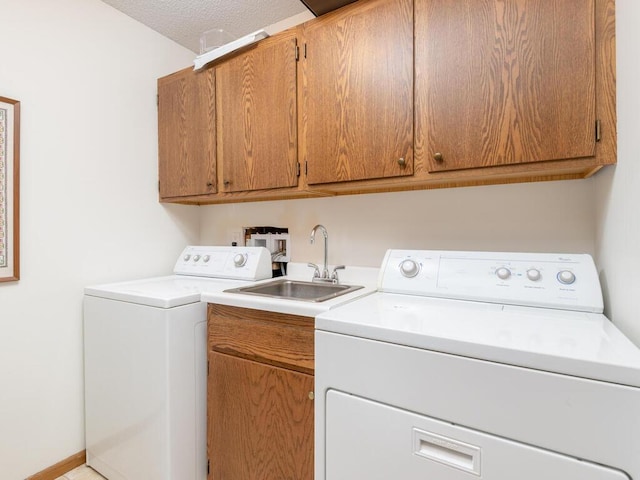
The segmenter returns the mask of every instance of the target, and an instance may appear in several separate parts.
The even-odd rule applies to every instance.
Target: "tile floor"
[[[57,478],[56,480],[105,480],[105,478],[89,467],[85,465],[83,465],[69,472],[62,476]]]

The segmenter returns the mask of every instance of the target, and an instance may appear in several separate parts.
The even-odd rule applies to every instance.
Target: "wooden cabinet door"
[[[313,376],[263,364],[212,351],[209,356],[208,409],[208,445],[210,468],[209,480],[312,480],[314,472],[313,455],[313,399],[309,397],[315,385]]]
[[[595,155],[596,128],[595,103],[595,0],[415,0],[416,72],[416,164],[425,163],[430,171],[438,171],[588,157]]]
[[[167,198],[216,193],[215,111],[215,95],[214,70],[208,70],[197,73],[189,68],[158,80],[159,180],[160,198]]]
[[[306,164],[308,184],[316,184],[412,175],[413,169],[413,0],[370,0],[349,6],[304,25],[304,35],[306,58],[302,59],[303,82],[301,155]]]
[[[294,33],[285,33],[261,42],[255,47],[216,66],[218,157],[223,185],[220,189],[225,192],[233,192],[297,186],[297,85],[296,38]]]

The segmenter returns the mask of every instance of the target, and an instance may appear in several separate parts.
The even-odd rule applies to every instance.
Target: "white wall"
[[[201,243],[230,244],[232,232],[247,226],[269,226],[289,227],[293,245],[292,262],[322,262],[322,245],[309,245],[309,232],[315,224],[320,223],[327,227],[329,234],[329,261],[333,264],[379,266],[386,248],[420,248],[427,249],[579,252],[594,253],[593,179],[586,180],[432,190],[253,203],[245,203],[202,207]]]
[[[0,95],[20,100],[22,109],[21,281],[14,284],[0,284],[0,479],[19,480],[84,449],[82,333],[82,289],[86,284],[166,273],[185,244],[197,242],[199,231],[197,207],[164,207],[157,202],[157,174],[156,79],[190,64],[194,54],[96,0],[0,0],[2,36],[0,43]]]
[[[616,0],[617,42],[617,77],[618,163],[615,168],[610,168],[596,177],[597,205],[597,257],[605,292],[606,313],[636,344],[640,345],[640,240],[640,67],[638,48],[640,44],[640,3],[635,0]]]
[[[320,222],[330,230],[330,263],[378,266],[387,247],[532,251],[596,252],[606,291],[607,308],[616,323],[640,344],[639,294],[640,282],[632,267],[639,264],[640,228],[637,217],[640,145],[640,73],[635,46],[639,45],[640,4],[633,0],[617,0],[619,166],[609,167],[590,180],[466,188],[198,207],[162,206],[157,201],[157,172],[155,79],[190,64],[194,55],[96,0],[0,0],[3,40],[0,44],[0,94],[22,101],[22,281],[0,286],[0,478],[8,480],[20,479],[83,449],[82,338],[81,301],[84,284],[166,273],[179,250],[187,243],[229,244],[232,233],[244,226],[263,225],[288,226],[293,234],[293,261],[321,261],[322,246],[308,244],[309,229]]]

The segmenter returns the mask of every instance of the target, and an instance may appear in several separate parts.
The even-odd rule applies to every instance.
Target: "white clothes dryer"
[[[316,459],[316,480],[380,479],[498,480],[640,480],[640,350],[602,314],[602,297],[596,269],[590,255],[388,250],[383,262],[377,292],[316,316]]]
[[[110,480],[206,480],[207,474],[206,433],[206,380],[207,376],[206,335],[206,303],[201,302],[201,293],[236,287],[272,276],[270,252],[263,247],[218,247],[188,246],[180,255],[174,269],[174,275],[105,285],[86,287],[84,301],[85,419],[87,464]]]

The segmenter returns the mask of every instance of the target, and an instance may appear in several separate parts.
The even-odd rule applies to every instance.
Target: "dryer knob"
[[[241,253],[235,255],[233,260],[236,267],[241,267],[245,265],[247,261],[247,254]]]
[[[571,272],[567,270],[562,270],[557,274],[557,278],[560,283],[567,285],[573,284],[574,283],[576,279],[575,275]]]
[[[400,267],[400,271],[403,276],[409,278],[415,277],[420,271],[420,267],[418,263],[411,259],[406,259],[401,262]]]

